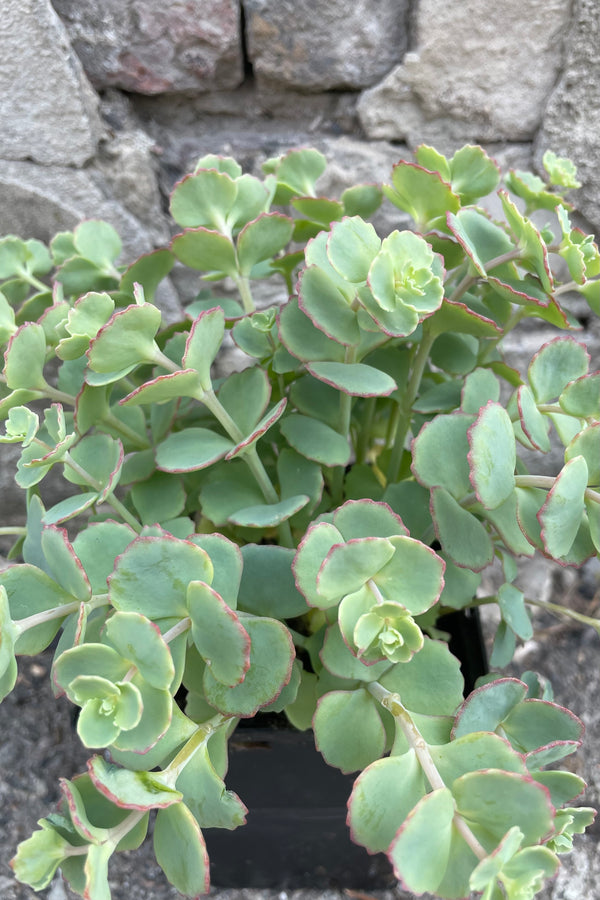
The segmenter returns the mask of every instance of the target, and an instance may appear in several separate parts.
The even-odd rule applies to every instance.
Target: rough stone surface
[[[110,0],[100,5],[94,0],[53,0],[54,6],[65,23],[72,42],[92,83],[98,88],[113,86],[147,95],[171,91],[233,88],[242,81],[243,75],[239,3],[235,0],[177,0],[165,3],[161,0]]]
[[[248,35],[248,53],[256,73],[265,78],[307,90],[323,90],[343,88],[360,88],[373,84],[401,60],[407,45],[406,17],[408,0],[359,0],[349,3],[344,0],[331,0],[326,4],[319,4],[317,14],[313,0],[245,0]]]
[[[30,159],[45,165],[52,164],[81,166],[94,155],[101,125],[97,110],[97,99],[84,74],[78,59],[72,51],[64,27],[47,0],[3,0],[0,21],[0,156],[9,159]]]
[[[600,168],[598,158],[598,148],[600,144],[600,119],[597,112],[600,107],[600,57],[597,50],[600,45],[600,18],[597,0],[577,0],[566,44],[566,55],[564,71],[548,102],[540,132],[537,139],[538,163],[541,164],[541,157],[546,148],[571,158],[577,166],[582,188],[574,197],[578,209],[600,230]]]
[[[99,173],[92,170],[81,171],[59,166],[38,167],[32,163],[0,160],[0,234],[14,233],[24,237],[33,237],[47,242],[57,231],[73,229],[82,219],[94,218],[106,220],[115,226],[121,235],[124,247],[123,262],[131,260],[138,255],[153,248],[151,240],[143,227],[112,195],[109,185]]]
[[[538,0],[528,3],[525,13],[522,0],[507,0],[500,5],[494,0],[476,0],[470,3],[454,0],[442,4],[434,0],[420,0],[417,11],[417,48],[378,85],[363,94],[359,104],[361,122],[369,137],[405,140],[411,145],[440,137],[455,140],[530,140],[541,122],[545,101],[561,68],[561,37],[568,20],[569,0]]]

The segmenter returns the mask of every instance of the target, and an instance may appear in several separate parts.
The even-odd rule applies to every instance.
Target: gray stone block
[[[570,6],[569,0],[531,0],[524,15],[522,0],[475,0],[469,3],[457,0],[440,3],[436,0],[420,0],[417,11],[417,48],[378,85],[363,93],[358,109],[362,125],[369,137],[405,140],[412,146],[424,140],[428,142],[457,141],[530,140],[541,123],[545,102],[561,69],[561,35],[568,21]]]
[[[73,45],[92,83],[98,88],[113,86],[137,93],[150,94],[186,90],[227,89],[240,84],[243,78],[242,47],[240,33],[240,12],[237,0],[194,0],[167,2],[160,0],[106,0],[102,5],[92,0],[53,0],[55,9],[64,21]]]
[[[361,0],[349,3],[344,0],[331,0],[326,4],[318,4],[318,11],[311,0],[245,0],[248,36],[248,51],[256,74],[265,79],[311,91],[319,91],[343,88],[360,88],[373,84],[401,60],[407,45],[406,17],[408,6],[407,0]]]
[[[0,21],[0,113],[1,156],[10,159],[28,159],[46,165],[68,165],[81,166],[94,155],[102,128],[97,109],[97,98],[87,80],[78,59],[72,51],[64,27],[47,0],[3,0]]]
[[[582,189],[574,195],[574,201],[579,211],[583,213],[596,228],[600,229],[600,118],[597,113],[600,108],[600,57],[597,50],[600,45],[600,12],[597,0],[577,0],[574,5],[572,23],[567,37],[565,66],[559,81],[548,102],[541,129],[537,139],[537,159],[539,166],[544,151],[550,149],[559,154],[569,156],[577,166]]]

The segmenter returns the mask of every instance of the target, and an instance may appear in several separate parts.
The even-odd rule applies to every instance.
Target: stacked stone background
[[[295,146],[316,145],[331,163],[320,188],[334,197],[352,182],[388,180],[392,164],[425,141],[448,153],[465,143],[482,143],[504,168],[538,166],[546,148],[574,159],[583,185],[576,199],[583,227],[600,233],[600,0],[269,0],[2,0],[0,18],[0,232],[48,240],[57,230],[70,229],[84,218],[103,218],[115,224],[124,239],[124,262],[169,240],[168,192],[199,156],[212,151],[236,156],[248,171],[257,171],[264,159]],[[566,880],[547,897],[598,897],[596,844],[593,838],[571,868],[571,888]],[[21,510],[20,492],[12,490],[12,467],[7,459],[0,474],[4,520]],[[509,345],[509,352],[525,361],[552,333],[533,325],[520,344]],[[193,286],[175,280],[165,291],[161,300],[172,314]],[[600,331],[585,321],[585,338],[600,369]],[[399,214],[390,208],[380,222],[395,227]],[[592,760],[590,781],[597,788],[598,763]]]

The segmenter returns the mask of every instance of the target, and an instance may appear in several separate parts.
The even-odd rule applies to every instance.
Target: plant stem
[[[177,780],[182,771],[191,760],[197,751],[205,744],[215,731],[232,717],[219,713],[211,719],[199,725],[197,729],[167,767],[160,774],[160,779],[174,789]]]
[[[530,488],[539,488],[551,490],[554,486],[556,482],[556,477],[552,476],[530,475],[515,475],[515,487]],[[586,488],[584,494],[585,498],[600,504],[600,492],[590,488]]]
[[[37,288],[39,292],[45,293],[51,291],[50,287],[37,278],[25,269],[21,268],[19,270],[19,277],[28,283],[33,287]]]
[[[570,618],[584,625],[594,628],[600,636],[600,620],[556,603],[524,597],[524,602],[529,605],[537,607],[565,617]],[[477,597],[468,604],[472,607],[493,604],[498,602],[497,596],[493,595],[485,595],[487,596]]]
[[[162,635],[163,640],[168,644],[177,637],[187,631],[191,625],[191,620],[189,616],[186,616],[170,629]]]
[[[393,438],[394,442],[387,472],[387,484],[394,483],[398,477],[406,438],[410,425],[410,414],[414,403],[418,395],[421,382],[429,357],[431,349],[437,335],[427,325],[426,320],[423,324],[423,334],[415,356],[411,375],[401,402],[398,406],[399,411],[395,434]]]
[[[400,726],[404,735],[410,746],[414,751],[418,761],[433,791],[447,788],[429,751],[429,747],[417,728],[408,711],[403,705],[398,694],[393,693],[385,688],[378,682],[373,682],[365,686],[376,700],[391,713]],[[453,818],[453,823],[467,844],[478,859],[483,860],[489,855],[459,813],[455,812]]]
[[[89,611],[109,603],[108,594],[102,594],[94,595],[87,601],[82,601],[74,600],[56,607],[36,613],[22,619],[14,621],[14,625],[21,634],[30,629],[58,618],[63,618],[79,610],[82,602],[87,607]]]
[[[251,291],[249,279],[240,275],[236,280],[236,285],[239,291],[245,313],[253,313],[256,308]]]
[[[5,527],[0,527],[0,536],[23,536],[27,535],[27,528],[24,526],[7,526]]]
[[[105,498],[106,502],[117,512],[120,514],[124,521],[132,527],[134,531],[139,534],[142,530],[142,526],[133,515],[115,495],[111,490]],[[99,492],[105,487],[77,463],[72,458],[67,451],[63,459],[64,464],[69,466],[75,472],[88,484],[95,490]]]

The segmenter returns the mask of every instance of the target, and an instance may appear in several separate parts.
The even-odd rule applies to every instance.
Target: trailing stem
[[[441,776],[429,751],[429,747],[417,728],[408,711],[403,705],[398,694],[392,693],[376,681],[366,686],[370,693],[392,714],[399,725],[409,745],[413,749],[421,767],[433,791],[447,787]],[[469,847],[480,860],[486,858],[488,854],[459,813],[455,812],[453,818],[453,823]]]

